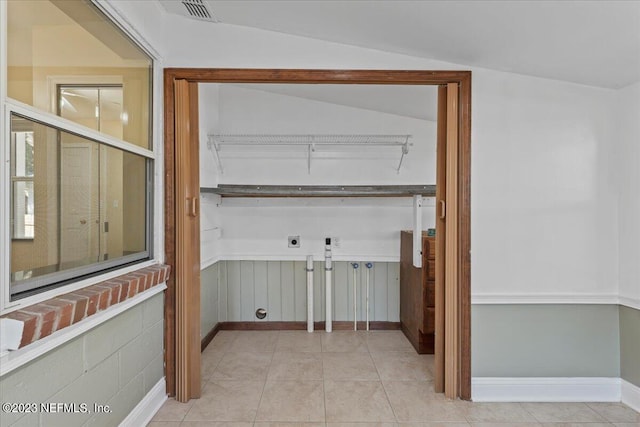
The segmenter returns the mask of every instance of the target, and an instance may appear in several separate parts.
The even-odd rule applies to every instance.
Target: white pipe
[[[326,311],[325,318],[326,332],[332,332],[332,270],[331,247],[331,238],[325,238],[325,279],[326,305],[325,303]]]
[[[370,270],[373,266],[373,264],[369,262],[370,263],[366,263],[367,270],[366,271],[366,330],[369,331],[369,299],[370,277]]]
[[[309,255],[307,258],[306,270],[307,274],[307,328],[308,332],[314,332],[314,299],[313,274],[314,270],[313,265],[313,256]]]
[[[421,210],[422,206],[422,195],[414,195],[413,200],[413,266],[417,268],[422,268],[422,214]]]
[[[354,323],[354,331],[357,331],[357,274],[358,264],[356,263],[352,263],[353,269],[353,301]]]

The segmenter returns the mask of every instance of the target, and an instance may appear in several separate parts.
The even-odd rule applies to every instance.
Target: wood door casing
[[[445,218],[445,265],[444,288],[444,345],[445,373],[444,392],[446,397],[453,399],[459,395],[459,343],[458,338],[459,334],[458,325],[458,263],[456,262],[458,255],[458,206],[456,202],[458,197],[458,83],[447,83],[446,147],[446,185]]]
[[[198,95],[197,83],[190,83],[185,80],[175,80],[175,110],[176,170],[176,255],[174,276],[176,281],[176,365],[176,400],[183,402],[200,397],[201,391],[200,352],[191,350],[200,347],[200,249],[199,195]]]
[[[460,356],[456,367],[459,379],[458,396],[467,400],[471,398],[471,345],[470,326],[471,312],[470,241],[471,135],[471,71],[389,70],[320,70],[298,69],[232,69],[170,68],[164,70],[165,118],[165,256],[166,263],[175,267],[176,257],[176,205],[175,182],[176,178],[174,80],[183,79],[193,82],[226,83],[356,84],[433,85],[446,85],[450,83],[459,85],[458,151],[458,199],[448,203],[456,203],[459,208],[457,215],[458,234],[455,238],[459,245],[455,258],[459,268],[457,301],[455,301],[459,311],[458,324]],[[172,396],[176,392],[175,375],[176,365],[175,344],[176,306],[179,302],[176,293],[176,282],[173,274],[167,284],[165,300],[165,339],[167,391]]]
[[[436,269],[435,292],[435,328],[434,361],[434,391],[438,393],[444,393],[444,303],[445,251],[446,231],[444,215],[444,207],[446,203],[446,139],[447,85],[439,85],[438,91],[437,136],[436,185]]]

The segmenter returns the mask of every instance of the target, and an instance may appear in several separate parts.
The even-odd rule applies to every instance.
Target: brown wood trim
[[[175,268],[175,152],[175,137],[174,130],[175,110],[174,79],[165,70],[164,77],[164,168],[165,172],[164,181],[164,201],[165,263]],[[176,359],[175,316],[176,299],[175,290],[175,274],[172,274],[166,284],[164,314],[164,337],[166,393],[170,396],[175,396],[176,385],[175,380]]]
[[[345,70],[281,69],[248,69],[222,68],[218,69],[200,68],[167,68],[164,75],[174,79],[184,79],[195,82],[212,83],[293,83],[302,84],[306,83],[361,84],[436,85],[451,82],[460,82],[466,75],[470,75],[471,71],[460,71],[442,70],[438,71],[416,70]]]
[[[221,323],[217,323],[207,334],[201,341],[201,352],[203,352],[210,343],[221,329]]]
[[[193,82],[244,83],[300,83],[331,84],[376,84],[437,85],[457,82],[460,88],[459,140],[460,145],[459,160],[459,254],[459,338],[460,342],[459,379],[459,392],[462,399],[471,399],[471,337],[470,322],[471,316],[470,243],[471,133],[471,71],[377,70],[307,70],[285,69],[221,69],[169,68],[164,71],[164,116],[165,174],[165,262],[173,268],[175,264],[175,178],[174,102],[173,83],[175,79],[186,79]],[[175,395],[175,275],[172,275],[167,285],[165,312],[165,369],[168,395]]]
[[[435,287],[435,327],[434,350],[434,392],[439,393],[444,393],[444,340],[445,336],[444,319],[444,303],[445,257],[446,225],[444,221],[441,202],[446,201],[446,125],[447,103],[447,85],[439,85],[438,91],[437,135],[436,186],[436,274]]]
[[[470,75],[472,71],[452,71],[448,70],[436,71],[414,70],[321,70],[287,69],[235,68],[165,68],[165,76],[174,79],[183,79],[195,82],[207,83],[300,83],[362,84],[417,85],[436,85],[451,82],[460,82],[466,75]]]
[[[459,370],[459,398],[466,400],[471,400],[471,380],[472,376],[471,367],[471,99],[472,93],[470,73],[460,79],[459,102],[459,161],[458,165],[459,181],[458,207],[459,217],[458,231],[459,235],[459,253],[458,258],[459,274],[458,281],[459,285],[458,294],[458,300],[460,353]]]
[[[459,261],[458,242],[458,151],[458,133],[459,125],[458,116],[459,100],[457,83],[447,83],[446,163],[446,215],[445,220],[446,232],[445,285],[445,372],[444,393],[447,398],[453,399],[459,396],[459,365],[460,361],[459,354],[459,320],[458,311],[459,307],[458,294],[459,284],[458,279]]]
[[[201,396],[201,383],[200,352],[194,351],[200,343],[200,230],[198,201],[199,197],[199,168],[198,93],[197,83],[191,83],[186,80],[174,80],[174,90],[176,95],[175,110],[175,153],[176,165],[175,194],[177,203],[175,208],[176,258],[175,270],[176,286],[176,319],[175,326],[176,348],[176,401],[185,402]]]
[[[298,321],[275,321],[271,322],[219,322],[220,330],[252,331],[279,330],[307,330],[307,323]],[[400,330],[400,322],[375,321],[370,323],[370,330]],[[353,330],[353,322],[349,321],[333,321],[333,331],[344,331]],[[324,332],[325,328],[325,321],[320,322],[314,322],[314,330],[317,332]],[[358,331],[365,331],[366,325],[365,321],[358,321]]]

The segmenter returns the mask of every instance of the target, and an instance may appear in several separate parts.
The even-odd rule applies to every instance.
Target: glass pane
[[[128,114],[124,113],[122,108],[123,90],[121,86],[74,86],[60,85],[58,92],[58,101],[59,115],[88,127],[119,139],[123,138],[124,127],[128,122]]]
[[[152,61],[147,55],[88,1],[40,0],[8,0],[8,40],[7,44],[8,74],[8,93],[10,97],[43,110],[62,115],[72,120],[95,129],[101,124],[95,121],[95,104],[91,118],[78,113],[84,110],[80,96],[90,96],[89,92],[76,92],[65,97],[68,104],[60,107],[57,101],[59,86],[120,86],[121,94],[106,93],[105,103],[115,100],[119,102],[121,129],[114,133],[104,126],[99,130],[111,135],[120,134],[121,139],[146,148],[150,147],[150,124]],[[107,114],[111,117],[116,112],[109,110]]]
[[[147,212],[148,201],[147,174],[149,159],[101,144],[12,114],[11,119],[12,140],[17,140],[20,133],[29,132],[32,137],[33,156],[32,177],[24,179],[12,177],[11,207],[14,238],[11,243],[11,272],[12,294],[25,291],[34,286],[48,285],[63,280],[67,274],[87,274],[119,263],[130,262],[132,257],[140,259],[148,257]],[[12,162],[19,158],[12,143]]]
[[[14,181],[11,198],[14,200],[12,212],[12,235],[14,239],[34,239],[34,188],[33,181]]]

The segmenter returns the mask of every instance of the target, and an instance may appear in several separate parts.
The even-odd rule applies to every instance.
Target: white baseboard
[[[146,426],[167,399],[166,390],[166,382],[164,376],[149,392],[119,425],[121,427],[135,427]]]
[[[622,402],[636,411],[640,412],[640,387],[634,385],[624,380],[621,380],[621,400]]]
[[[472,400],[480,402],[621,402],[621,378],[565,378],[561,377],[541,378],[530,377],[516,378],[506,378],[476,377],[472,380]]]

